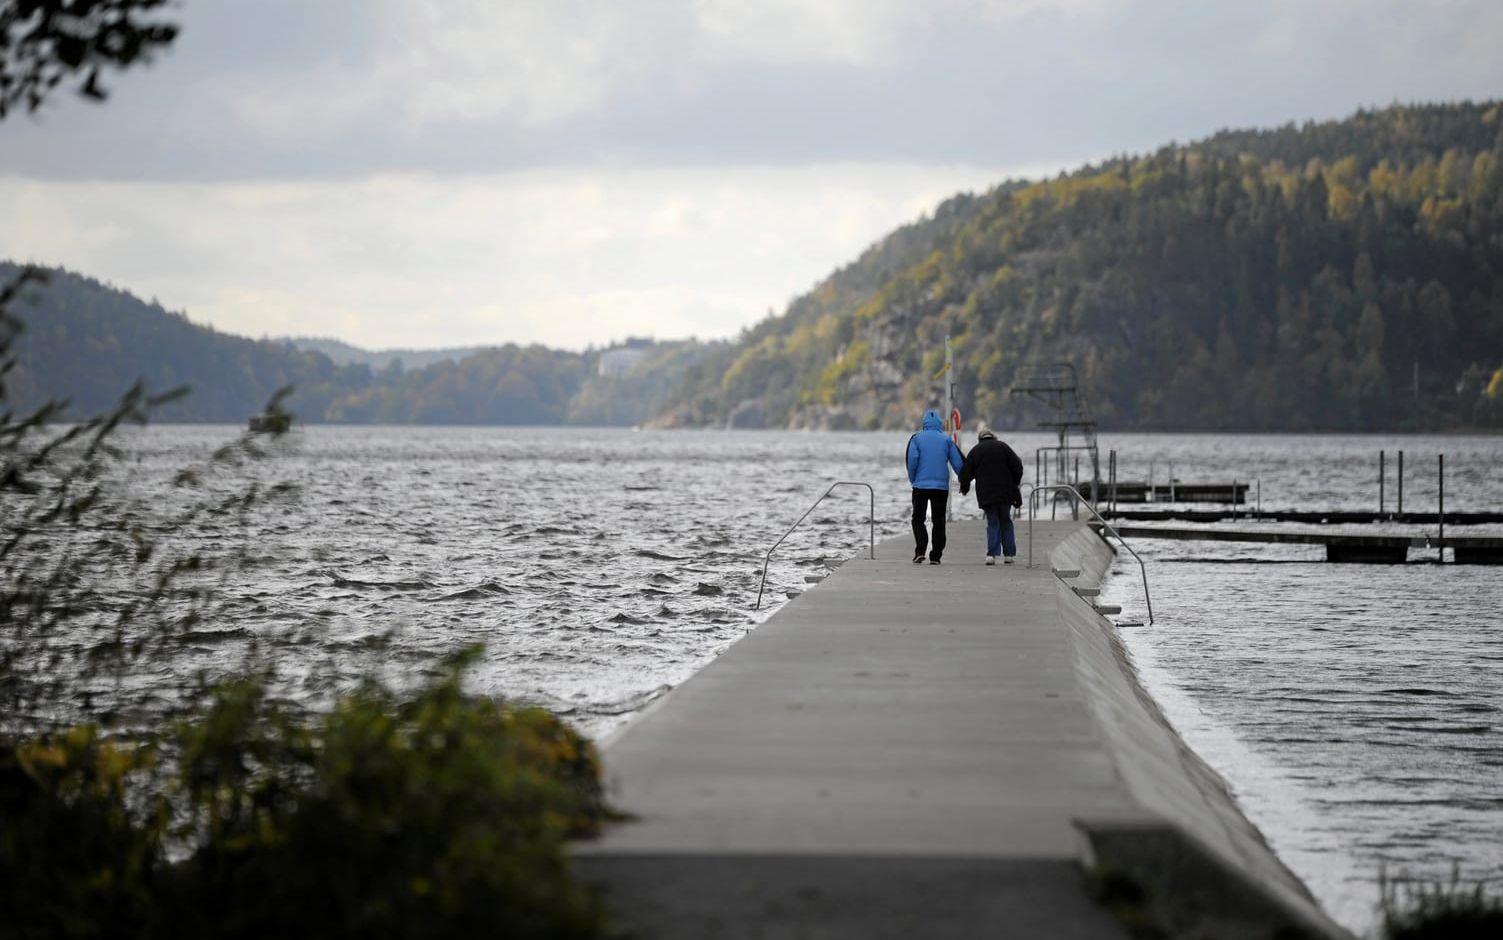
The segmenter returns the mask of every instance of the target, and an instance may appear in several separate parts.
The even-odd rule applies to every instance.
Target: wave
[[[440,601],[481,599],[487,597],[512,595],[513,591],[493,581],[488,581],[478,585],[435,598]]]
[[[588,713],[599,716],[613,716],[627,714],[641,709],[654,700],[670,690],[671,686],[665,684],[649,690],[633,694],[621,699],[591,704],[582,710]]]
[[[366,588],[395,591],[413,591],[433,589],[435,585],[431,582],[426,580],[381,581],[348,578],[338,573],[329,573],[330,581],[335,587],[358,588]]]

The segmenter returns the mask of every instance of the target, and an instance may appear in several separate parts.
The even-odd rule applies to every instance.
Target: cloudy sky
[[[41,116],[0,122],[0,257],[68,265],[230,331],[254,335],[330,335],[373,348],[527,341],[577,348],[634,334],[728,336],[784,304],[881,235],[959,190],[980,190],[1007,177],[1044,175],[1104,156],[1193,139],[1222,128],[1329,118],[1387,102],[1503,97],[1503,4],[1495,0],[914,0],[181,0],[179,42],[148,69],[116,76],[104,107],[62,95]]]

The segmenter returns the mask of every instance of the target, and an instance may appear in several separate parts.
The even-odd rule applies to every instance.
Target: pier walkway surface
[[[1179,741],[1138,686],[1109,625],[1073,587],[1093,587],[1110,564],[1111,552],[1080,523],[1037,523],[1034,533],[1035,566],[983,566],[984,533],[978,523],[953,523],[944,565],[914,565],[909,538],[885,541],[874,559],[854,558],[770,618],[605,743],[602,755],[611,801],[633,817],[575,853],[581,877],[604,886],[609,907],[626,928],[643,937],[943,937],[1116,938],[1128,935],[1089,895],[1083,867],[1099,865],[1124,873],[1148,895],[1138,916],[1212,936],[1341,936],[1237,809],[1218,778]],[[1067,583],[1051,571],[1051,561],[1082,573]]]

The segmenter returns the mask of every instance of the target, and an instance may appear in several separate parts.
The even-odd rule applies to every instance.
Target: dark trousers
[[[929,544],[929,537],[925,525],[925,513],[927,508],[932,519],[933,535],[933,549],[929,554],[930,559],[936,561],[940,560],[946,544],[945,519],[946,507],[949,494],[948,490],[915,488],[912,492],[913,507],[912,524],[915,541],[915,555],[920,556],[924,554]]]

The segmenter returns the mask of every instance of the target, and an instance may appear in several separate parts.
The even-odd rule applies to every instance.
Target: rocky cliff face
[[[788,422],[791,427],[815,430],[863,430],[908,427],[913,423],[914,415],[927,407],[926,396],[939,384],[913,372],[917,367],[903,333],[911,325],[900,317],[868,324],[862,336],[862,344],[855,351],[848,345],[838,357],[861,355],[862,361],[833,388],[834,403],[807,402],[794,409]]]

